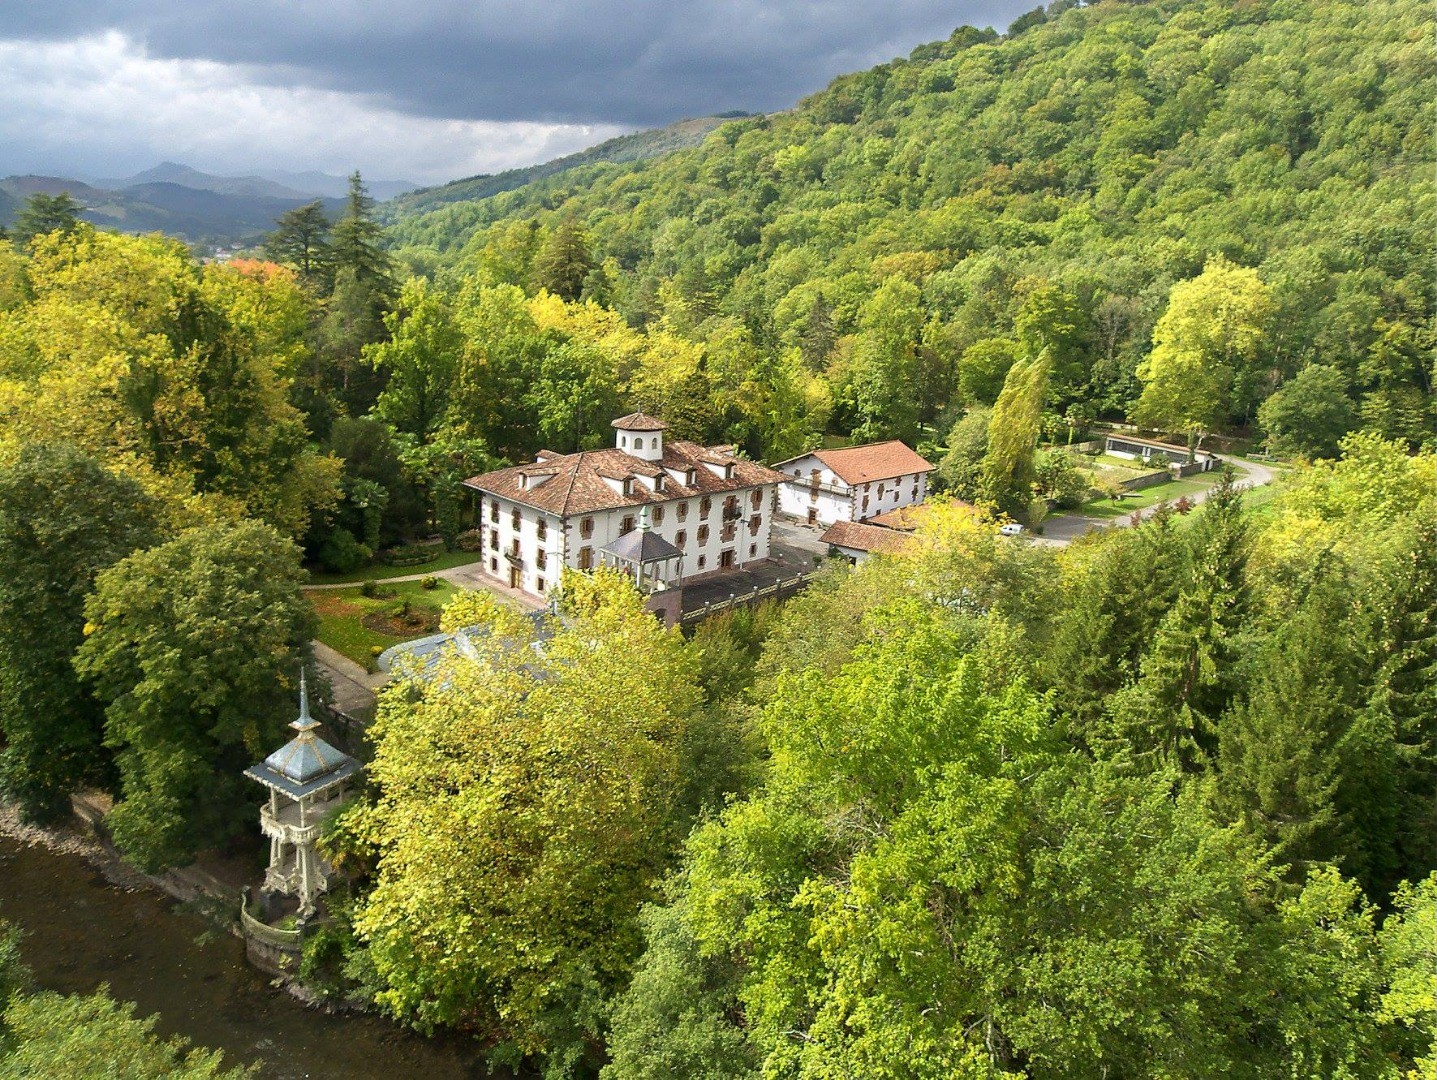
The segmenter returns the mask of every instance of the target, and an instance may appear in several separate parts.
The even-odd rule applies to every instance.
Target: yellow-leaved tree
[[[378,796],[361,814],[356,830],[377,852],[375,884],[354,922],[385,987],[378,999],[395,1014],[425,1027],[443,1024],[480,1031],[521,1055],[543,1055],[556,1068],[572,1066],[592,1055],[602,1032],[603,1003],[622,985],[641,947],[638,913],[675,857],[680,838],[677,804],[685,732],[701,701],[694,659],[679,634],[658,624],[626,579],[611,571],[566,576],[560,615],[550,620],[551,637],[535,647],[533,624],[483,596],[459,597],[445,623],[469,626],[474,655],[451,655],[435,678],[405,681],[386,692],[372,733],[377,749],[369,774]]]
[[[1200,276],[1173,285],[1167,309],[1154,327],[1152,352],[1136,369],[1144,388],[1135,409],[1135,418],[1144,425],[1186,434],[1190,449],[1224,417],[1234,378],[1259,362],[1273,303],[1270,289],[1260,279],[1256,270],[1240,267],[1220,256],[1209,260]]]
[[[304,300],[291,273],[264,263],[246,267],[198,266],[183,244],[156,236],[124,236],[83,227],[37,239],[25,272],[28,297],[0,313],[0,456],[11,457],[26,443],[69,443],[135,479],[182,515],[179,525],[245,514],[262,518],[291,537],[303,537],[313,514],[325,512],[337,502],[339,462],[312,451],[303,415],[286,399],[290,380],[306,353]]]

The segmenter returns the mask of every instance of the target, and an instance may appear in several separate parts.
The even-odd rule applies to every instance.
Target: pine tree
[[[1137,677],[1141,659],[1159,625],[1177,597],[1179,575],[1184,565],[1182,545],[1174,531],[1171,511],[1161,511],[1135,529],[1112,530],[1094,543],[1085,563],[1076,570],[1064,594],[1064,614],[1045,657],[1048,683],[1056,690],[1055,707],[1066,720],[1071,737],[1095,750],[1111,738],[1105,719],[1107,699]]]
[[[285,212],[277,220],[275,230],[266,237],[264,247],[266,258],[295,269],[307,284],[326,289],[332,287],[332,252],[329,240],[331,226],[320,200],[315,201]]]
[[[1143,660],[1138,691],[1123,702],[1130,737],[1136,748],[1160,751],[1192,771],[1205,763],[1215,751],[1215,723],[1231,702],[1235,688],[1234,663],[1237,653],[1235,638],[1249,614],[1251,602],[1245,571],[1251,541],[1239,491],[1233,485],[1233,471],[1225,468],[1221,481],[1212,491],[1190,537],[1187,577],[1174,604],[1158,625],[1152,649]]]
[[[1339,860],[1357,839],[1345,828],[1336,800],[1343,778],[1343,748],[1350,732],[1361,676],[1361,656],[1367,636],[1364,620],[1351,604],[1352,577],[1338,559],[1321,558],[1310,572],[1297,608],[1284,611],[1279,624],[1248,635],[1253,651],[1245,661],[1247,694],[1222,721],[1218,732],[1219,762],[1215,801],[1221,814],[1240,823],[1272,849],[1277,860],[1289,866],[1289,880],[1299,884],[1318,863]]]
[[[805,319],[802,334],[799,341],[800,352],[805,365],[812,371],[822,371],[829,355],[836,343],[837,337],[833,321],[833,309],[821,293],[817,293]]]
[[[595,265],[589,249],[587,234],[581,223],[574,216],[566,216],[561,220],[542,245],[534,263],[534,279],[535,285],[567,300],[579,300],[586,279]]]
[[[345,212],[333,227],[330,244],[335,272],[350,271],[358,283],[368,287],[380,296],[388,298],[394,290],[392,261],[382,247],[383,229],[373,217],[374,200],[369,196],[358,171],[350,176]]]
[[[79,225],[79,213],[83,208],[66,190],[52,196],[40,191],[31,194],[10,228],[10,237],[17,245],[56,231],[69,234]]]

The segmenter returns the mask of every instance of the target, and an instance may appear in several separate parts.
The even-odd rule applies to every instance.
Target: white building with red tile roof
[[[921,503],[927,495],[927,476],[935,467],[898,439],[859,446],[819,450],[775,464],[774,468],[785,475],[780,492],[780,511],[815,525],[830,525],[839,521],[862,521],[902,507]]]
[[[648,576],[667,585],[765,559],[769,556],[770,529],[783,476],[755,462],[736,456],[733,446],[708,447],[665,437],[666,424],[653,417],[636,412],[614,421],[615,446],[611,449],[564,454],[542,451],[532,463],[497,470],[463,481],[479,497],[482,568],[499,582],[542,598],[558,586],[563,566],[586,570],[607,563],[628,564],[628,545],[615,545],[646,517],[651,546],[660,539],[682,554],[649,567]]]
[[[835,549],[853,565],[863,562],[874,553],[893,554],[899,552],[914,540],[910,533],[872,524],[846,521],[840,521],[830,525],[819,540]]]

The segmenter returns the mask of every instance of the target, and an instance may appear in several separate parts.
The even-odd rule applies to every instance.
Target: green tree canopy
[[[37,191],[29,196],[10,228],[9,234],[16,243],[26,243],[38,237],[55,233],[68,234],[74,232],[80,223],[79,214],[83,208],[66,190],[53,195]]]
[[[318,289],[325,289],[332,284],[331,264],[332,254],[329,236],[332,225],[325,212],[322,201],[317,200],[285,212],[276,220],[276,229],[265,238],[264,248],[266,257],[294,269],[307,284]]]
[[[1201,276],[1173,285],[1167,308],[1154,329],[1152,353],[1137,369],[1144,388],[1134,410],[1139,423],[1188,435],[1190,448],[1223,417],[1234,378],[1245,365],[1256,364],[1263,344],[1271,305],[1270,292],[1254,270],[1239,267],[1218,256],[1207,263]]]
[[[1356,410],[1346,392],[1346,380],[1335,368],[1313,365],[1304,369],[1275,392],[1258,410],[1258,422],[1268,434],[1268,443],[1275,453],[1313,458],[1331,458],[1337,456],[1341,439],[1357,422]]]
[[[132,555],[100,573],[86,607],[86,638],[75,657],[76,668],[106,705],[106,743],[115,751],[120,773],[120,797],[109,822],[118,845],[142,867],[157,868],[182,863],[201,848],[225,841],[240,829],[252,828],[253,790],[241,771],[283,744],[284,723],[293,716],[297,675],[317,626],[313,610],[298,591],[305,578],[296,546],[266,525],[250,521],[228,526],[188,530],[165,544]]]
[[[377,878],[355,921],[383,985],[380,1001],[394,1013],[423,1025],[448,1024],[486,1030],[524,1054],[543,1054],[556,1075],[586,1059],[601,1029],[601,1003],[623,983],[639,947],[638,906],[653,895],[679,840],[676,794],[683,767],[677,748],[701,696],[681,638],[644,612],[639,595],[616,573],[566,576],[561,601],[565,615],[540,654],[526,647],[531,624],[483,593],[459,599],[445,614],[446,625],[483,625],[488,633],[475,634],[478,662],[457,658],[437,681],[400,685],[386,694],[373,732],[377,747],[369,774],[380,795],[359,826],[379,855]]]
[[[70,446],[31,445],[0,473],[0,729],[5,745],[0,754],[0,790],[28,816],[45,821],[57,820],[69,812],[68,793],[81,782],[109,783],[108,754],[103,750],[102,706],[80,682],[69,660],[83,639],[85,599],[98,573],[157,538],[155,504],[133,480],[110,472]]]

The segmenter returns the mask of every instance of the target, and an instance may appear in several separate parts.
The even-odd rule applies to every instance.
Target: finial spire
[[[640,510],[638,529],[642,532],[651,530],[651,521],[650,508],[646,503]]]
[[[300,716],[289,726],[294,730],[303,732],[321,726],[310,716],[306,672],[302,664],[300,676]]]

